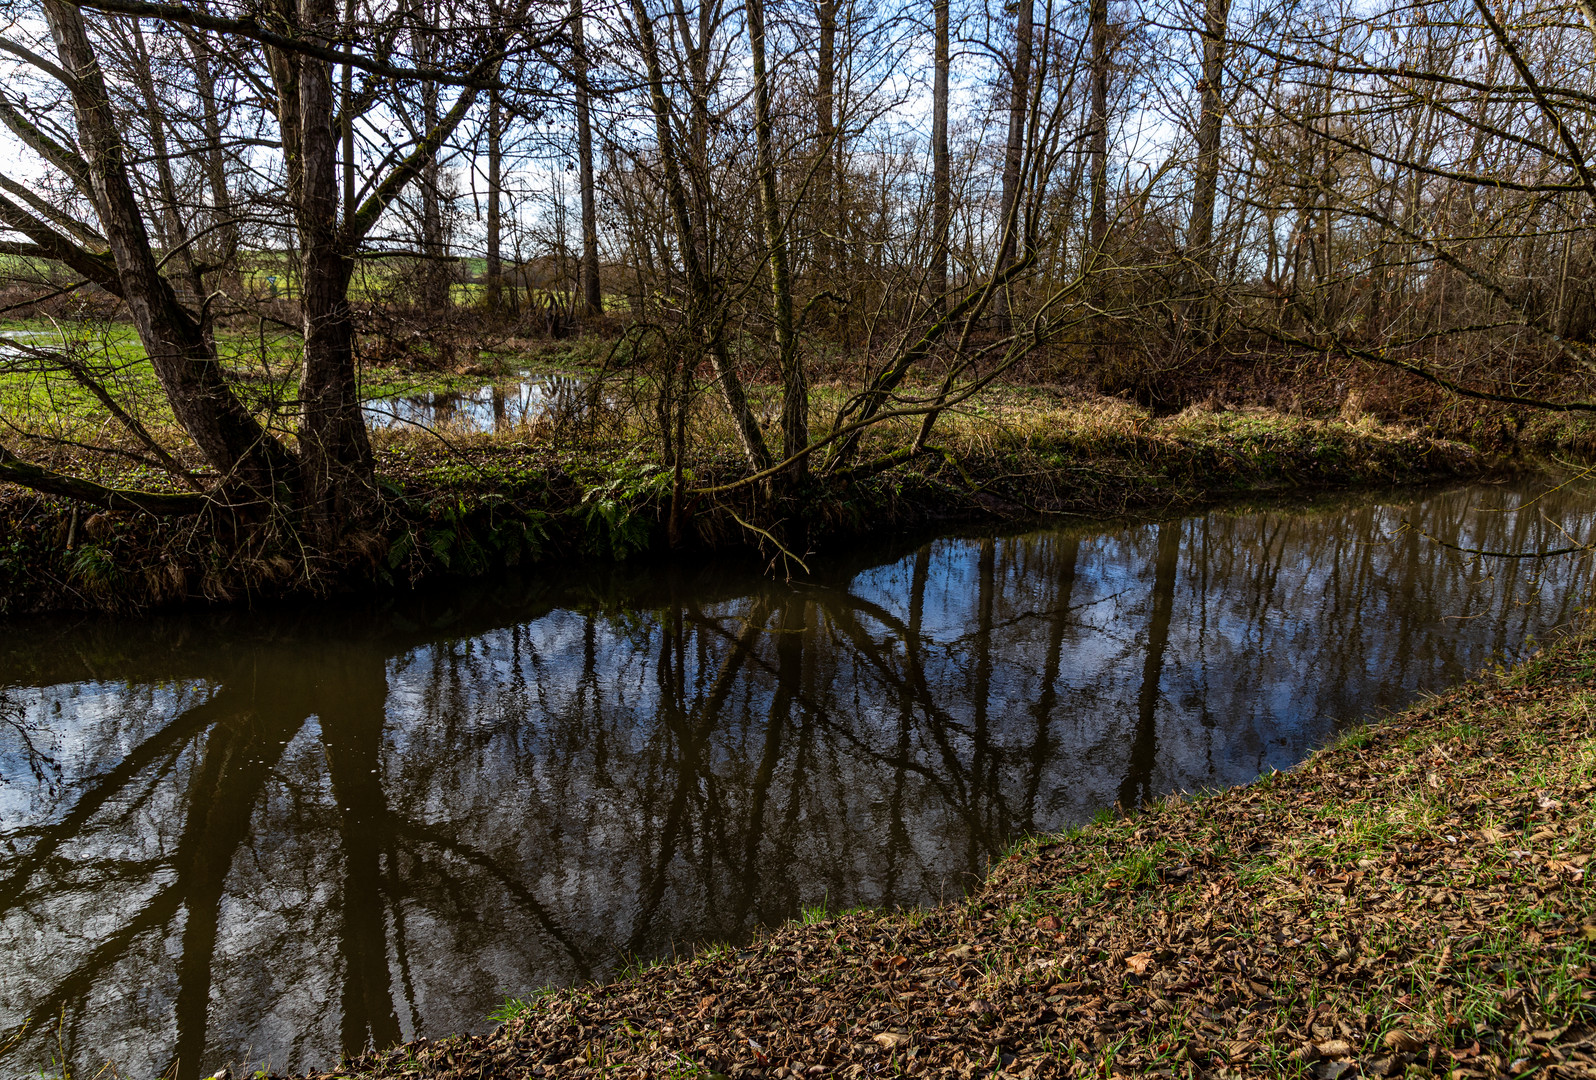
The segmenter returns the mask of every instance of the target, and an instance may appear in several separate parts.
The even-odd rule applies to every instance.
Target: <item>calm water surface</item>
[[[368,428],[420,426],[462,433],[506,433],[556,414],[579,412],[583,406],[584,381],[561,375],[533,377],[526,373],[520,381],[491,384],[464,391],[435,392],[370,399],[362,405]]]
[[[1342,726],[1446,684],[1569,620],[1584,600],[1591,570],[1584,560],[1474,562],[1400,527],[1406,517],[1441,539],[1499,550],[1542,550],[1593,534],[1596,497],[1588,487],[1557,490],[1520,513],[1482,512],[1544,491],[1529,483],[1271,512],[1219,512],[1167,523],[950,538],[818,567],[815,579],[782,583],[728,567],[562,571],[369,608],[0,626],[0,1046],[27,1023],[0,1075],[58,1072],[61,1054],[87,1076],[111,1060],[127,1075],[196,1078],[229,1063],[312,1069],[372,1043],[479,1028],[505,993],[606,975],[626,956],[649,957],[795,915],[802,903],[924,905],[960,894],[1010,839],[1173,790],[1233,784],[1296,762]]]

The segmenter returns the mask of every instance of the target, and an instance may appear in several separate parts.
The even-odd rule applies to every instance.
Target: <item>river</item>
[[[746,934],[815,906],[928,905],[961,895],[1010,842],[1166,793],[1232,785],[1293,764],[1344,728],[1525,650],[1578,612],[1592,577],[1587,558],[1476,560],[1443,545],[1538,552],[1592,535],[1596,491],[1524,481],[1258,510],[1220,510],[1154,524],[1086,524],[910,541],[812,561],[813,577],[780,581],[736,562],[540,567],[521,579],[454,584],[404,598],[126,620],[75,617],[0,624],[0,1048],[0,1075],[92,1074],[109,1061],[124,1075],[192,1080],[224,1066],[317,1069],[369,1044],[483,1028],[505,994],[606,976],[624,964]]]

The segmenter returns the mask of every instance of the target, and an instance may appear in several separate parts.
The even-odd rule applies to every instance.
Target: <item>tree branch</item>
[[[476,89],[513,89],[501,86],[496,76],[486,77],[480,74],[481,64],[465,75],[440,68],[412,68],[394,65],[360,56],[352,51],[316,44],[306,40],[267,29],[254,18],[237,19],[214,15],[177,4],[149,3],[142,0],[78,0],[77,6],[99,11],[161,20],[219,33],[239,36],[288,52],[306,55],[334,64],[344,64],[386,78],[398,80],[417,80]]]
[[[58,495],[111,510],[132,510],[159,516],[180,516],[199,512],[212,501],[208,495],[197,493],[161,493],[112,488],[95,482],[46,469],[24,461],[0,444],[0,480],[16,484],[44,494]]]

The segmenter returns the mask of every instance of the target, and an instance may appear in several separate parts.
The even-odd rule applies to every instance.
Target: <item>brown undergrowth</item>
[[[814,917],[764,933],[744,948],[708,947],[691,960],[637,970],[609,985],[558,990],[506,1003],[505,1022],[494,1034],[421,1041],[349,1062],[334,1075],[389,1080],[558,1076],[682,1077],[1061,1076],[1281,1077],[1596,1076],[1596,891],[1596,638],[1586,631],[1513,670],[1492,673],[1377,726],[1349,734],[1299,767],[1220,794],[1173,798],[1015,849],[968,900],[935,910]]]
[[[138,611],[187,603],[250,603],[333,591],[403,588],[440,575],[470,576],[550,558],[622,559],[666,550],[672,474],[646,446],[520,435],[382,438],[377,461],[389,511],[379,533],[360,537],[341,564],[309,573],[296,550],[248,552],[206,518],[156,520],[129,513],[96,512],[0,485],[0,615],[63,609]],[[729,495],[688,499],[676,545],[683,554],[755,549],[771,560],[823,551],[868,536],[979,521],[1026,521],[1059,514],[1100,516],[1180,512],[1216,500],[1272,493],[1393,485],[1480,474],[1488,465],[1472,448],[1374,421],[1311,420],[1259,408],[1218,413],[1197,409],[1162,419],[1112,400],[1082,403],[1036,394],[1004,396],[961,419],[934,453],[873,475],[816,477],[806,490],[780,504],[760,504],[751,486]],[[736,453],[710,447],[693,460],[687,486],[710,487],[743,474]],[[913,434],[888,430],[870,437],[867,456],[889,454]]]

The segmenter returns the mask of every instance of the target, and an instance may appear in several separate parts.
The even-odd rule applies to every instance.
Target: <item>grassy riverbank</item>
[[[288,552],[241,559],[214,535],[215,523],[76,511],[67,502],[0,488],[0,615],[68,608],[131,610],[193,602],[246,602],[329,589],[396,588],[444,574],[470,575],[551,558],[628,558],[666,550],[672,476],[647,446],[634,441],[566,437],[546,427],[498,435],[459,435],[444,443],[424,433],[382,432],[377,437],[379,466],[392,510],[380,534],[364,538],[334,574],[310,583]],[[1482,455],[1469,447],[1372,420],[1315,420],[1262,408],[1217,412],[1196,408],[1162,419],[1126,402],[1015,389],[993,394],[979,409],[949,419],[936,453],[873,475],[816,477],[800,500],[774,506],[757,504],[752,490],[690,501],[676,549],[685,553],[753,549],[779,559],[776,537],[798,559],[867,535],[984,520],[1026,520],[1058,515],[1169,513],[1237,496],[1409,483],[1478,473],[1486,467]],[[689,470],[688,485],[706,486],[741,475],[741,460],[725,449],[701,454]],[[865,461],[906,446],[914,432],[882,429],[863,445]],[[152,479],[99,469],[96,479],[135,486]],[[73,468],[69,449],[57,449],[56,467]]]
[[[1215,795],[1167,799],[1128,817],[1109,815],[1076,832],[1021,844],[968,900],[927,912],[811,914],[739,948],[710,947],[686,961],[639,969],[611,984],[548,992],[508,1002],[496,1033],[415,1043],[347,1063],[337,1074],[378,1078],[576,1076],[698,1077],[1027,1076],[1590,1076],[1596,1073],[1596,861],[1596,638],[1586,631],[1512,670],[1491,673],[1376,726],[1349,734],[1296,769]]]

